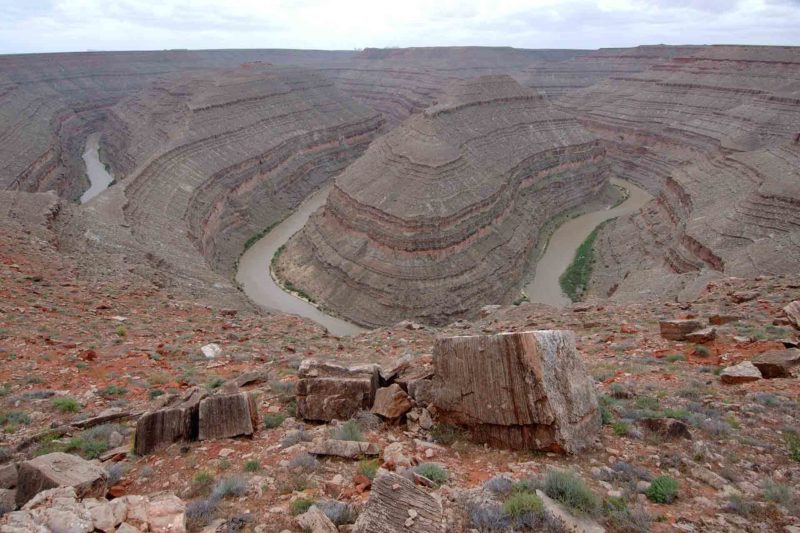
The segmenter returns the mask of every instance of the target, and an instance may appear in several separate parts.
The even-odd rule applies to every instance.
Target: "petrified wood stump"
[[[206,398],[200,402],[199,411],[199,429],[198,436],[199,440],[226,438],[244,435],[252,435],[258,426],[258,413],[254,395],[245,393],[237,393],[225,395],[217,395]]]
[[[161,409],[144,413],[137,422],[134,444],[134,452],[138,455],[146,455],[162,445],[180,441],[196,440],[198,436],[199,403],[207,394],[195,388],[188,391],[182,396],[174,399]]]
[[[368,410],[372,407],[379,381],[379,367],[375,365],[363,365],[350,368],[328,363],[307,359],[301,363],[298,374],[300,379],[297,385],[297,413],[300,418],[319,421],[347,420],[361,410]]]
[[[463,336],[437,339],[434,351],[434,407],[440,421],[464,426],[469,429],[474,440],[505,448],[520,449],[531,448],[576,453],[593,445],[601,424],[600,414],[592,380],[587,374],[575,346],[575,337],[572,331],[533,331],[485,336]]]
[[[383,533],[408,532],[431,533],[443,531],[442,522],[443,514],[441,504],[435,499],[403,476],[384,470],[380,470],[373,482],[369,500],[355,524],[354,529],[355,533]]]

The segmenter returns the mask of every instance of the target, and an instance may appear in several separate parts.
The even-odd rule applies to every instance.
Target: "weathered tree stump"
[[[237,394],[217,395],[211,396],[202,400],[199,407],[199,426],[198,439],[203,440],[233,437],[243,435],[252,435],[258,427],[258,413],[254,395],[246,393],[235,393]]]
[[[431,533],[444,531],[442,506],[437,500],[403,476],[384,470],[380,470],[373,482],[369,499],[363,511],[356,521],[354,528],[355,533],[383,533],[408,532]]]
[[[181,441],[196,440],[199,432],[198,423],[200,402],[206,395],[205,391],[195,388],[186,392],[183,396],[174,398],[163,408],[145,413],[138,419],[134,442],[134,452],[138,455],[145,455],[166,444]]]
[[[333,364],[307,359],[302,362],[298,374],[300,379],[297,386],[297,413],[300,418],[317,421],[346,420],[362,410],[369,410],[372,406],[379,381],[379,367],[375,365],[363,365],[350,368]]]

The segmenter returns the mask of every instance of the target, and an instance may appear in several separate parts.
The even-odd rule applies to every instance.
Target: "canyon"
[[[800,526],[800,433],[798,369],[800,278],[800,47],[658,45],[594,50],[526,50],[507,47],[431,47],[352,50],[177,50],[0,56],[0,426],[0,531],[38,527],[52,511],[79,518],[87,531],[157,531],[159,520],[177,531],[419,530],[482,531],[535,528],[625,531],[793,531]],[[560,275],[588,245],[582,301],[570,302],[559,284]],[[50,462],[67,465],[82,482],[33,495],[43,483],[70,484],[48,471]],[[580,506],[559,491],[565,482],[584,498]],[[537,508],[515,515],[509,502],[523,501]],[[661,482],[677,484],[665,496]]]

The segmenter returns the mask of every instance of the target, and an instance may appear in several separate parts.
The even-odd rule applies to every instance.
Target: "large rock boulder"
[[[143,413],[137,423],[134,442],[134,452],[141,456],[150,453],[161,446],[180,441],[196,440],[198,436],[199,405],[201,401],[208,394],[198,388],[187,390],[182,396],[173,396],[165,399],[162,408]]]
[[[203,440],[235,437],[243,435],[252,436],[258,426],[258,411],[254,395],[246,393],[236,393],[234,394],[223,394],[211,396],[202,400],[199,405],[199,420],[198,439]]]
[[[788,349],[784,350],[774,350],[766,352],[760,355],[752,361],[753,365],[759,370],[763,378],[769,379],[776,378],[789,378],[794,376],[800,369],[800,349]]]
[[[432,533],[444,531],[442,506],[437,500],[403,476],[381,469],[373,481],[370,496],[364,509],[356,521],[354,528],[355,533],[392,533],[405,532]]]
[[[379,382],[379,366],[374,364],[349,367],[307,359],[301,363],[298,374],[299,378],[297,386],[297,413],[300,418],[317,421],[346,420],[363,410],[369,410],[373,403]]]
[[[395,383],[389,386],[381,388],[377,390],[374,403],[371,412],[387,419],[395,419],[399,418],[408,412],[413,406],[412,402],[408,395],[398,384]]]
[[[107,488],[107,472],[97,464],[85,460],[78,456],[59,452],[54,452],[20,463],[17,486],[16,500],[17,506],[23,506],[37,494],[45,490],[60,487],[72,487],[75,491],[78,498],[91,497],[101,497],[105,495]]]
[[[744,362],[724,368],[720,374],[720,379],[723,384],[740,384],[758,380],[762,378],[762,375],[759,369],[750,361],[744,361]]]
[[[576,350],[574,332],[550,330],[500,334],[487,336],[462,336],[437,339],[434,352],[435,413],[440,421],[465,426],[469,429],[474,440],[512,449],[539,449],[575,453],[593,446],[601,425],[601,419],[592,379],[588,375]]]
[[[703,329],[704,325],[700,320],[690,319],[676,319],[672,320],[664,320],[659,322],[661,336],[665,339],[676,341],[687,341],[687,335],[698,330]]]

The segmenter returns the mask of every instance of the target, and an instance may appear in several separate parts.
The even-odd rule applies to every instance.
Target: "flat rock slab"
[[[575,334],[570,331],[547,330],[482,336],[462,336],[437,339],[434,351],[435,378],[434,385],[435,400],[432,411],[439,421],[464,426],[470,430],[473,440],[511,449],[537,449],[575,453],[594,446],[601,424],[594,383],[587,373],[575,346]]]
[[[351,459],[356,459],[363,456],[375,456],[380,455],[381,447],[374,443],[355,441],[349,441],[334,439],[328,439],[328,440],[312,443],[308,450],[308,452],[314,455],[333,456]]]
[[[767,379],[780,378],[789,378],[794,377],[800,368],[800,349],[789,349],[785,350],[775,350],[763,353],[751,362],[761,373],[762,377]]]
[[[443,511],[440,503],[425,491],[415,486],[413,482],[400,475],[380,469],[372,484],[370,496],[363,511],[356,521],[354,528],[354,533],[392,533],[407,532],[428,533],[443,532]]]
[[[721,382],[725,384],[738,384],[755,381],[762,379],[762,375],[759,369],[750,361],[746,361],[723,369],[720,375]]]
[[[399,418],[408,412],[412,407],[412,402],[408,395],[397,383],[384,387],[377,390],[373,406],[371,412],[387,419],[395,419]]]
[[[160,447],[174,442],[196,440],[198,435],[199,403],[208,394],[198,389],[191,389],[181,396],[167,399],[163,408],[145,413],[138,419],[134,441],[134,452],[140,456],[148,454]]]
[[[301,363],[298,373],[299,380],[297,386],[297,413],[300,418],[315,421],[348,420],[360,411],[369,410],[372,406],[379,383],[379,366],[374,364],[348,367],[307,359]]]
[[[685,339],[689,342],[698,343],[702,344],[705,343],[710,342],[716,338],[717,334],[716,328],[712,327],[707,327],[694,331],[690,332],[685,335]]]
[[[246,393],[236,393],[238,394],[218,395],[211,396],[202,400],[199,405],[198,438],[200,440],[227,438],[245,435],[250,437],[258,427],[258,413],[254,395]]]
[[[77,456],[60,452],[56,452],[40,456],[20,464],[17,486],[16,502],[18,506],[22,506],[43,490],[61,487],[72,487],[79,498],[90,497],[101,497],[105,495],[107,488],[107,474],[103,468],[94,463],[85,460]]]
[[[660,333],[664,339],[676,341],[686,341],[688,333],[703,329],[704,325],[700,320],[690,319],[676,319],[672,320],[659,321]]]

